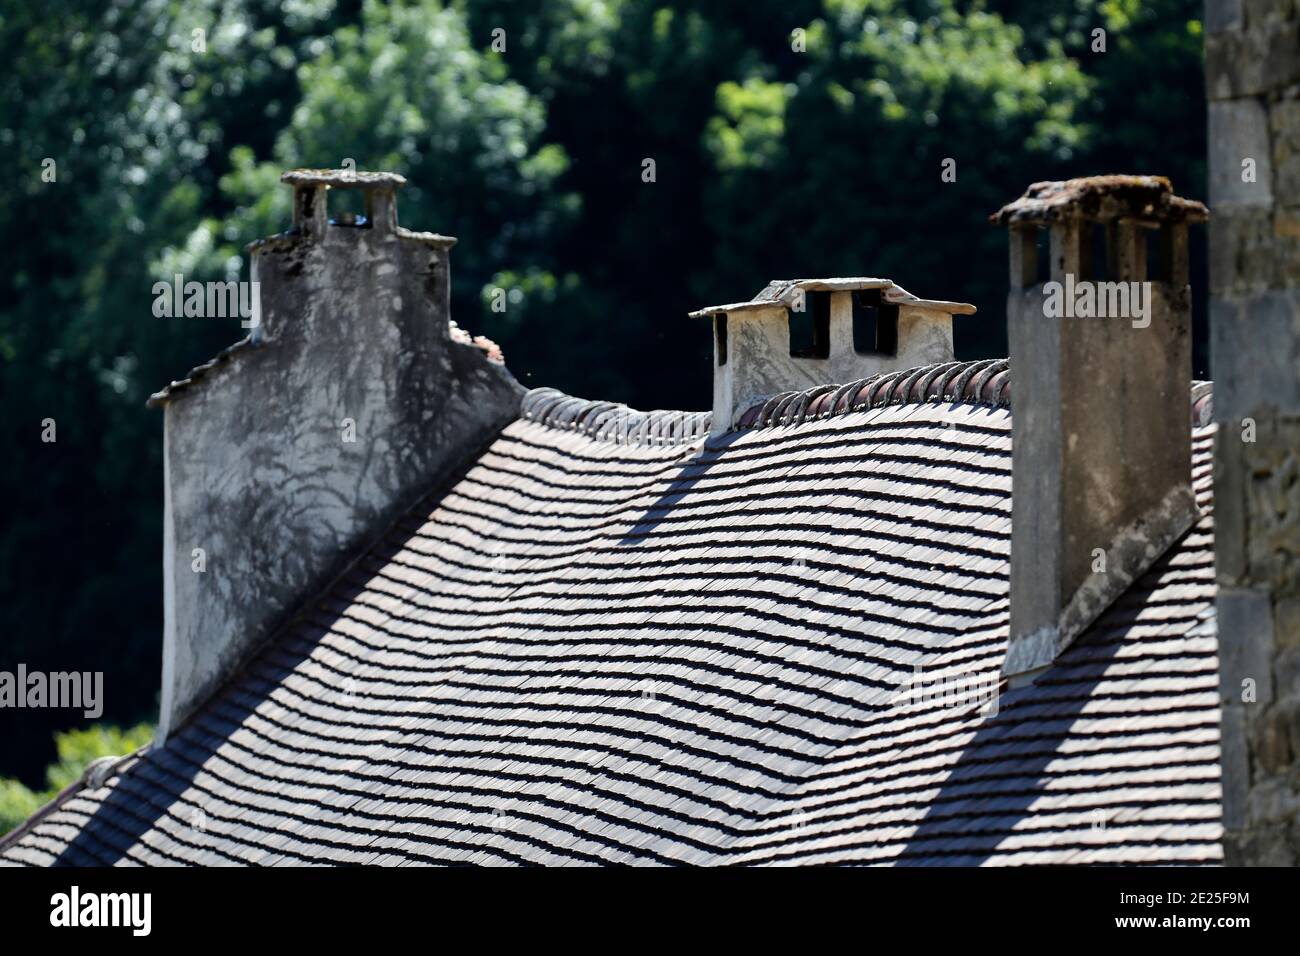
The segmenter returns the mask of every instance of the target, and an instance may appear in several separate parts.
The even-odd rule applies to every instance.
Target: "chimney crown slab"
[[[1209,210],[1202,203],[1176,196],[1169,179],[1162,176],[1120,174],[1085,177],[1062,181],[1042,181],[1030,185],[1022,197],[1004,206],[989,217],[993,224],[1034,223],[1044,224],[1071,219],[1083,219],[1098,222],[1129,220],[1149,222],[1206,222]]]

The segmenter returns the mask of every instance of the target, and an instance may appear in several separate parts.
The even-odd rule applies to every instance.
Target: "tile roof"
[[[802,391],[780,393],[742,412],[737,425],[742,428],[801,423],[805,420],[884,406],[937,401],[985,404],[1010,407],[1009,361],[1005,359],[960,362],[956,361],[880,374],[842,385],[826,385]]]
[[[982,397],[1005,367],[969,364],[875,392],[901,401],[831,402],[823,390],[757,416],[754,426],[707,438],[707,414],[636,412],[542,390],[529,394],[522,414],[454,485],[435,491],[164,744],[121,762],[0,844],[0,863],[169,863],[1220,863],[1221,810],[1210,459],[1213,424],[1194,428],[1193,475],[1204,519],[1032,685],[1003,689],[992,713],[979,702],[906,691],[915,682],[996,681],[1007,644],[1012,412],[1003,400],[970,401],[971,382],[985,374]],[[1192,392],[1204,411],[1206,386]]]

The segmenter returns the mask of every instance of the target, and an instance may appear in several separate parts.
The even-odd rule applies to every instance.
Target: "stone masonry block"
[[[1288,698],[1279,709],[1278,720],[1285,726],[1292,754],[1300,756],[1300,695],[1295,695]],[[1300,789],[1300,767],[1293,765],[1290,772],[1290,776],[1295,789]]]
[[[1300,647],[1292,647],[1277,649],[1274,664],[1274,688],[1276,696],[1280,699],[1295,695],[1295,700],[1300,700]]]
[[[1242,0],[1206,0],[1205,9],[1205,29],[1208,34],[1216,34],[1231,30],[1239,30],[1243,23],[1243,5]]]
[[[1279,206],[1270,208],[1229,204],[1216,211],[1213,225],[1209,231],[1210,287],[1215,295],[1300,286],[1300,207]]]
[[[1261,782],[1284,773],[1293,760],[1289,737],[1289,726],[1286,709],[1271,706],[1259,710],[1254,716],[1248,715],[1248,729],[1250,740],[1250,751],[1255,772],[1252,789],[1252,801],[1251,816],[1256,819],[1275,819],[1277,814],[1285,812],[1277,802],[1278,791],[1274,786],[1266,788],[1273,803],[1257,803],[1256,792],[1262,788]]]
[[[1272,157],[1269,133],[1269,113],[1261,99],[1249,97],[1209,103],[1209,203],[1216,211],[1227,205],[1271,206],[1273,201]],[[1253,181],[1243,181],[1243,163],[1253,159]]]
[[[1229,704],[1222,707],[1221,722],[1221,754],[1224,826],[1230,829],[1238,829],[1246,824],[1249,795],[1250,765],[1247,740],[1245,706]]]
[[[1278,599],[1300,596],[1300,418],[1288,416],[1260,419],[1257,442],[1244,444],[1243,448],[1246,464],[1246,500],[1247,580],[1255,587],[1267,586]]]
[[[1227,704],[1249,708],[1268,704],[1273,698],[1272,673],[1272,657],[1273,643],[1271,594],[1261,589],[1226,589],[1219,592],[1217,606],[1220,649],[1220,698]],[[1253,681],[1254,702],[1243,702],[1243,696],[1248,689],[1247,681]]]
[[[1249,811],[1254,818],[1278,821],[1293,818],[1300,810],[1300,794],[1286,777],[1279,776],[1266,778],[1253,786],[1250,793]]]
[[[1277,196],[1284,202],[1300,205],[1300,99],[1283,99],[1272,104],[1269,108],[1269,122],[1272,150],[1273,188]]]
[[[1280,600],[1275,604],[1275,639],[1277,647],[1281,649],[1296,647],[1300,647],[1300,597],[1293,597]],[[1216,535],[1217,533],[1217,508],[1216,510]]]
[[[1275,824],[1255,826],[1232,835],[1231,843],[1225,838],[1225,862],[1229,865],[1264,866],[1291,866],[1295,864],[1296,853],[1290,844],[1287,824]]]
[[[1220,100],[1261,94],[1281,89],[1300,80],[1300,56],[1295,55],[1300,41],[1300,20],[1284,17],[1284,10],[1258,16],[1247,10],[1244,29],[1211,33],[1206,38],[1206,64],[1207,92],[1210,99]]]
[[[1300,289],[1267,291],[1235,299],[1214,295],[1211,300],[1211,363],[1215,386],[1214,409],[1216,420],[1224,422],[1265,415],[1300,413],[1300,338],[1297,334],[1297,324],[1300,320]]]

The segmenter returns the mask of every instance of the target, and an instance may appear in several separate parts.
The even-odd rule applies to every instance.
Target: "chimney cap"
[[[692,318],[707,317],[721,312],[734,313],[778,306],[789,307],[793,305],[798,292],[832,292],[880,289],[884,300],[888,303],[934,309],[952,314],[975,314],[976,308],[973,304],[938,300],[929,300],[916,297],[889,279],[862,277],[839,277],[814,279],[772,280],[750,301],[706,307],[689,313]]]
[[[293,169],[282,174],[281,182],[295,187],[315,185],[323,185],[333,188],[367,188],[384,187],[401,188],[407,183],[406,178],[398,173],[362,171],[347,169]]]
[[[1208,211],[1204,204],[1174,195],[1170,180],[1162,176],[1134,175],[1104,175],[1060,181],[1044,181],[1031,184],[1022,197],[1004,206],[989,218],[994,224],[1045,223],[1069,219],[1082,219],[1102,222],[1126,219],[1154,222],[1205,222],[1208,218]]]

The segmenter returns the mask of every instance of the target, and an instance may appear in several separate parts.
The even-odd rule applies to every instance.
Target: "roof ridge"
[[[553,388],[542,387],[530,390],[521,401],[521,418],[552,428],[580,432],[594,439],[624,444],[673,445],[690,443],[706,437],[710,429],[711,412],[693,412],[673,410],[638,411],[620,403],[577,398]]]
[[[1009,360],[1004,358],[941,363],[882,373],[844,384],[827,384],[803,390],[783,392],[752,405],[741,414],[736,428],[741,429],[797,424],[811,418],[824,418],[870,408],[941,401],[1010,407],[1010,383]]]
[[[1011,408],[1010,360],[1004,358],[946,362],[883,373],[844,384],[826,384],[800,390],[782,392],[750,405],[741,415],[735,430],[791,425],[879,407],[944,402]],[[521,416],[530,421],[561,430],[577,431],[595,439],[627,444],[670,445],[688,443],[706,436],[711,428],[711,413],[663,410],[641,412],[619,403],[577,398],[551,387],[530,389],[522,401]],[[1190,396],[1193,427],[1205,427],[1212,419],[1213,382],[1193,381]]]

